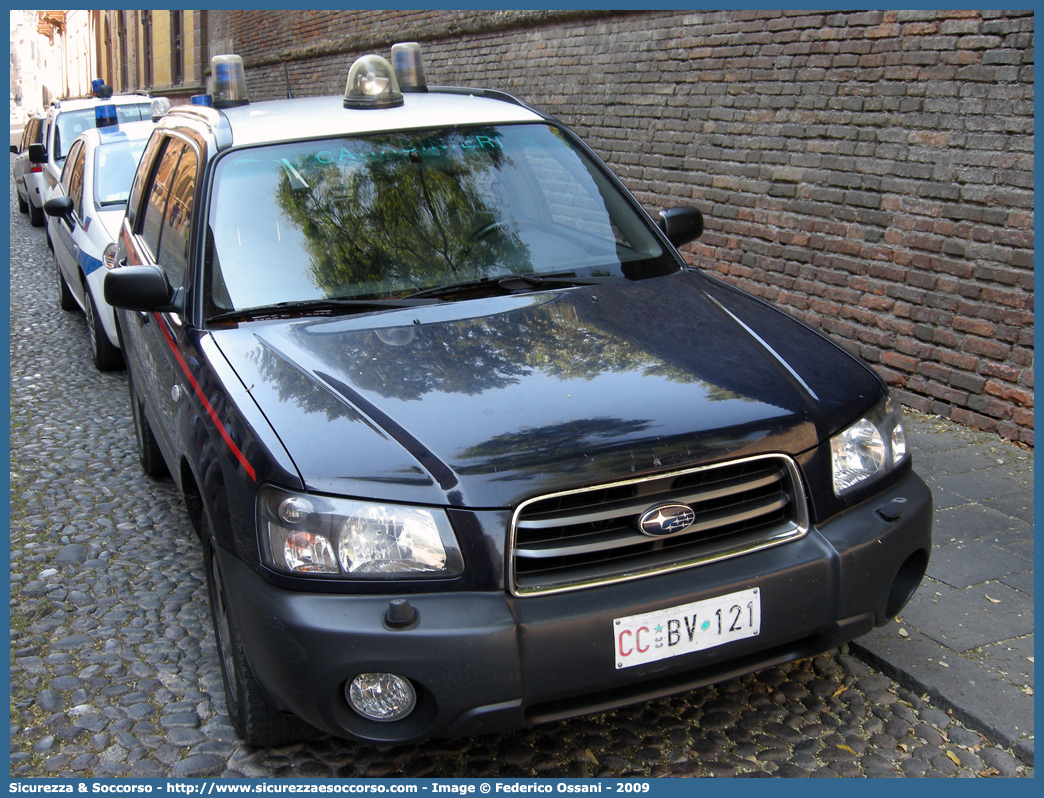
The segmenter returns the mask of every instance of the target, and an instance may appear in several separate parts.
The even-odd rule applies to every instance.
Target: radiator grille
[[[512,588],[515,595],[546,594],[636,578],[736,556],[796,539],[808,531],[807,510],[798,470],[789,457],[763,456],[682,472],[539,497],[524,502],[515,513],[512,525]],[[651,537],[639,531],[639,518],[650,509],[668,503],[688,505],[696,516],[687,528],[663,537]]]

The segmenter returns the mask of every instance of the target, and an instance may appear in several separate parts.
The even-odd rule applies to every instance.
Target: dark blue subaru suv
[[[147,474],[174,478],[202,543],[229,713],[244,741],[270,745],[317,729],[353,739],[396,742],[517,728],[664,696],[830,649],[894,618],[923,579],[930,551],[931,496],[914,472],[898,405],[872,370],[823,336],[764,302],[686,266],[676,249],[703,232],[699,210],[675,207],[651,218],[591,150],[557,120],[499,91],[426,87],[416,45],[395,45],[391,61],[368,55],[351,66],[345,96],[248,103],[240,60],[228,55],[214,60],[214,94],[169,112],[153,134],[137,171],[105,295],[117,311],[141,463]]]

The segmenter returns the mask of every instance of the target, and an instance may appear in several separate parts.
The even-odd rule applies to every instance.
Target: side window
[[[84,167],[85,161],[85,148],[82,142],[76,142],[70,153],[62,173],[62,184],[66,193],[73,201],[73,207],[75,215],[82,223],[83,217],[82,211]]]
[[[128,198],[127,211],[128,221],[133,225],[141,198],[144,185],[151,171],[157,152],[165,138],[157,133],[150,137],[142,156],[131,186]]]
[[[67,160],[66,164],[61,173],[60,182],[67,195],[72,179],[74,163],[76,156],[82,149],[82,144],[77,144],[74,150],[71,154],[73,157]]]
[[[187,266],[191,231],[191,215],[193,207],[198,158],[195,152],[187,143],[175,138],[167,138],[163,143],[151,181],[147,188],[138,213],[142,215],[139,231],[143,240],[153,254],[155,262],[163,268],[172,287],[182,287]]]
[[[19,147],[20,152],[27,150],[30,144],[42,142],[42,129],[41,120],[34,118],[30,119],[24,131]]]
[[[163,222],[159,253],[159,263],[166,273],[172,286],[176,288],[182,286],[188,262],[192,212],[193,208],[198,160],[195,151],[190,147],[185,145],[176,170],[173,176],[166,212]]]
[[[144,212],[138,230],[144,242],[158,263],[160,237],[172,180],[185,145],[177,139],[167,138],[161,151],[149,186],[146,192],[143,208]]]

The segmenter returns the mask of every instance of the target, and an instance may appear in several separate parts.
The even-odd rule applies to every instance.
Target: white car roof
[[[511,101],[479,96],[479,89],[476,94],[446,93],[433,90],[425,93],[404,93],[404,103],[401,107],[378,109],[349,109],[344,107],[342,95],[261,102],[221,110],[231,131],[231,146],[240,146],[401,130],[543,121],[544,117],[529,108]],[[170,115],[197,107],[175,106]]]
[[[51,107],[59,112],[80,110],[108,104],[123,105],[151,105],[153,98],[143,95],[115,95],[110,98],[84,98],[55,101]]]
[[[156,126],[154,122],[147,120],[124,123],[106,128],[89,128],[76,138],[83,139],[90,148],[96,147],[100,144],[113,143],[121,140],[138,141],[148,139]]]

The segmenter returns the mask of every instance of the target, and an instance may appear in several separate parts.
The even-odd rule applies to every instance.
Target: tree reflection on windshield
[[[276,198],[286,217],[304,233],[313,283],[329,295],[343,293],[346,287],[363,285],[394,292],[435,285],[447,277],[454,282],[510,270],[532,271],[526,247],[518,237],[515,221],[506,214],[510,206],[498,200],[494,183],[505,156],[493,130],[472,130],[466,134],[455,130],[414,138],[392,135],[340,142],[340,146],[298,159],[280,183]],[[293,172],[306,176],[306,187],[293,179]]]
[[[395,298],[420,291],[511,274],[562,272],[580,275],[619,275],[635,279],[674,271],[678,265],[663,251],[649,227],[607,177],[557,130],[543,124],[372,134],[364,137],[288,143],[234,151],[217,161],[207,251],[208,314],[329,298]]]

